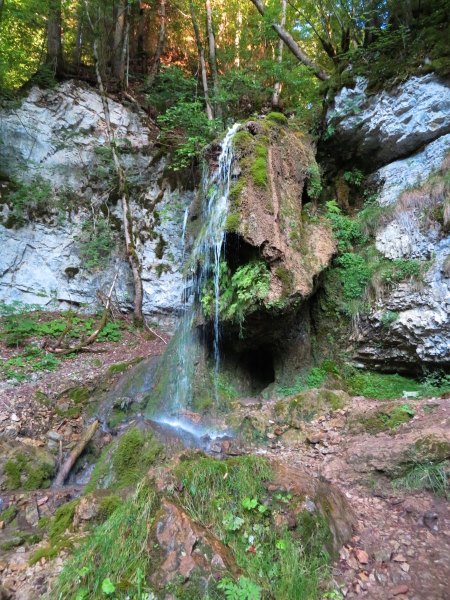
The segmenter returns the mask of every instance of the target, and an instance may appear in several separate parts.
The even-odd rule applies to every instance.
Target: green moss
[[[409,421],[415,414],[415,412],[409,404],[386,407],[382,410],[363,416],[357,419],[357,423],[366,431],[372,434],[375,434],[389,429],[393,430],[397,429],[400,425]]]
[[[18,510],[16,506],[15,505],[11,505],[6,509],[1,512],[0,513],[0,521],[4,521],[5,523],[9,523],[16,517]]]
[[[86,402],[89,398],[91,394],[89,388],[83,387],[77,387],[72,389],[68,391],[68,396],[71,400],[77,404],[81,404]]]
[[[166,242],[161,234],[160,234],[158,242],[155,249],[155,254],[156,258],[161,259],[162,259],[164,254],[165,248],[167,246],[167,242]]]
[[[267,187],[268,181],[268,147],[262,144],[258,143],[255,148],[255,158],[251,165],[250,172],[254,182],[256,186],[263,187]]]
[[[118,363],[110,365],[108,369],[108,374],[111,375],[115,375],[124,373],[129,367],[130,363],[126,362],[124,363]]]
[[[205,392],[200,395],[194,395],[192,407],[195,412],[201,413],[206,412],[214,406],[214,402],[211,394]]]
[[[73,544],[69,539],[64,538],[58,542],[38,549],[32,554],[29,560],[29,565],[32,566],[39,562],[43,557],[47,560],[53,560],[60,554],[62,550],[66,550],[72,548]]]
[[[229,233],[236,232],[239,230],[240,222],[241,218],[239,212],[229,213],[226,219],[225,226],[225,231]]]
[[[233,145],[236,150],[240,151],[244,151],[252,148],[254,139],[252,135],[246,130],[240,129],[234,136],[233,141]]]
[[[22,487],[26,490],[31,490],[50,487],[51,478],[54,473],[54,466],[38,459],[33,459],[22,453],[18,453],[14,459],[8,460],[5,464],[4,470],[6,477],[6,487],[10,490],[14,490]]]
[[[245,179],[242,175],[237,181],[231,188],[229,194],[229,199],[233,207],[238,208],[240,205],[241,195],[243,190],[245,186]]]
[[[307,192],[310,199],[317,200],[321,194],[322,188],[321,173],[318,164],[314,162],[308,169]]]
[[[293,292],[294,284],[294,274],[285,267],[277,267],[275,271],[277,278],[281,281],[283,289],[283,296],[289,296]]]
[[[330,406],[332,410],[338,410],[344,407],[345,404],[343,396],[333,391],[329,390],[319,390],[319,399],[324,401],[324,403]]]
[[[140,430],[134,428],[125,432],[121,437],[113,454],[112,461],[112,465],[115,478],[115,485],[117,489],[130,486],[137,483],[145,474],[162,451],[162,447],[150,432],[145,435]]]
[[[270,112],[266,117],[267,120],[271,121],[280,125],[287,125],[288,121],[287,117],[283,114],[279,112]]]

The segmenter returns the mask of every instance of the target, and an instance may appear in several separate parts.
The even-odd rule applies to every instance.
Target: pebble
[[[402,584],[395,587],[391,590],[392,595],[395,596],[401,595],[403,594],[407,594],[409,590],[409,586],[405,584]]]
[[[369,559],[367,552],[361,549],[357,549],[355,552],[357,558],[360,564],[367,564]]]
[[[20,418],[14,413],[10,416],[11,421],[15,422],[19,422],[20,420]]]

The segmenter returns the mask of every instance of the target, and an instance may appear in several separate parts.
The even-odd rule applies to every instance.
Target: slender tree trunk
[[[77,74],[79,71],[81,63],[81,59],[83,40],[83,18],[80,7],[77,22],[76,41],[73,59],[74,59],[74,64]]]
[[[129,199],[126,176],[117,151],[114,133],[111,124],[109,105],[100,70],[98,47],[98,42],[94,27],[89,15],[88,0],[85,0],[87,15],[94,36],[93,47],[94,58],[97,81],[101,97],[106,127],[109,143],[111,150],[115,169],[118,179],[119,194],[121,198],[123,215],[122,214],[125,241],[127,257],[132,271],[135,295],[134,310],[134,320],[136,324],[142,325],[144,321],[142,309],[143,299],[143,289],[141,277],[141,264],[135,248],[135,241],[132,224],[132,216],[129,203]]]
[[[200,32],[194,9],[193,0],[190,0],[189,3],[191,18],[195,36],[199,60],[201,71],[202,83],[208,120],[213,120],[213,113],[209,97],[208,83],[204,50],[200,34]]]
[[[112,72],[112,76],[118,81],[120,87],[123,87],[125,72],[125,58],[124,53],[125,39],[126,35],[125,34],[128,23],[127,15],[128,11],[128,0],[121,0],[118,9],[115,25],[113,40]]]
[[[166,35],[166,0],[159,0],[159,12],[160,22],[159,35],[156,49],[153,61],[149,73],[148,84],[151,85],[159,72],[160,68],[161,61],[161,57],[164,50]]]
[[[329,80],[329,75],[326,73],[307,56],[300,46],[286,29],[274,21],[271,26],[296,58],[303,64],[311,69],[317,78],[323,81]],[[254,5],[263,18],[266,15],[265,8],[262,0],[250,0]]]
[[[242,25],[243,19],[241,10],[239,8],[236,21],[235,48],[235,58],[234,62],[236,67],[240,69],[240,62],[241,64],[240,55],[240,45],[241,41]]]
[[[210,0],[205,0],[207,29],[209,49],[209,59],[213,84],[213,90],[215,98],[214,103],[216,117],[221,117],[221,109],[219,101],[218,103],[219,87],[219,83],[216,52],[216,45],[213,25],[211,4]]]
[[[282,83],[278,80],[275,84],[272,99],[272,106],[275,108],[279,108],[280,103],[280,99],[282,87]],[[282,28],[285,28],[286,22],[287,0],[282,0],[282,11],[280,24]],[[284,43],[281,37],[279,40],[277,61],[281,68],[282,63]]]
[[[61,37],[61,0],[49,0],[49,7],[47,27],[47,53],[46,64],[50,66],[56,76],[62,75],[64,70]]]

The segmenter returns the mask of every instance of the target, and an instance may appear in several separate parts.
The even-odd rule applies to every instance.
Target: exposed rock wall
[[[335,101],[335,112],[329,114],[329,123],[335,122],[336,128],[334,143],[342,147],[344,159],[355,157],[368,169],[384,164],[369,179],[376,184],[378,191],[378,203],[386,209],[378,227],[375,238],[376,248],[388,259],[412,259],[425,261],[423,281],[411,281],[398,284],[385,292],[371,312],[361,317],[355,338],[357,359],[376,367],[387,370],[419,371],[428,367],[450,368],[450,240],[447,219],[449,188],[448,181],[450,142],[450,87],[432,74],[421,77],[414,77],[391,92],[383,92],[368,99],[364,93],[364,82],[360,81],[354,90],[344,89]]]
[[[87,269],[81,256],[79,238],[83,223],[92,219],[92,212],[100,213],[106,209],[102,204],[115,185],[115,177],[111,162],[108,158],[108,147],[101,99],[97,92],[87,86],[72,81],[64,83],[54,90],[32,89],[19,108],[3,111],[0,115],[0,173],[5,177],[27,182],[42,180],[51,184],[53,194],[60,199],[60,206],[41,219],[20,227],[6,227],[0,224],[0,243],[3,249],[0,258],[0,300],[7,302],[17,301],[49,308],[62,308],[72,305],[96,306],[96,289],[106,289],[117,271],[119,275],[115,292],[122,308],[129,308],[134,300],[130,270],[124,254],[120,231],[116,232],[117,243],[106,265],[100,269]],[[129,180],[138,191],[134,200],[134,229],[137,235],[137,250],[143,264],[144,312],[153,316],[172,315],[181,310],[182,286],[181,264],[183,252],[181,234],[184,210],[192,200],[192,193],[171,189],[164,177],[165,161],[161,159],[154,161],[153,132],[145,114],[110,99],[111,121]],[[111,214],[117,230],[121,218],[121,207],[112,205]],[[7,224],[9,211],[6,195],[2,207],[3,222]],[[72,198],[72,207],[65,198]]]
[[[327,118],[328,125],[332,127],[331,147],[338,152],[340,160],[368,161],[375,166],[379,166],[414,153],[425,145],[450,132],[450,88],[446,82],[431,74],[413,77],[393,90],[382,92],[373,96],[366,96],[367,81],[360,77],[353,89],[345,88],[337,95]]]

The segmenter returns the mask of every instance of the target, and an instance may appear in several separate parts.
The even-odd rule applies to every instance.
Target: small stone
[[[398,563],[407,562],[407,559],[401,554],[397,554],[399,555],[395,555],[392,560],[395,562],[400,562]]]
[[[386,548],[384,548],[379,550],[374,553],[375,560],[378,562],[389,562],[391,557],[391,553],[390,549]]]
[[[358,560],[360,564],[367,564],[369,559],[367,552],[361,549],[356,549],[355,553]]]
[[[48,496],[45,496],[37,500],[37,504],[39,507],[45,504],[48,500]]]
[[[4,521],[0,521],[0,530],[4,529],[5,527],[5,523]]]
[[[409,586],[405,584],[400,584],[392,589],[391,592],[393,596],[399,596],[397,595],[407,594],[409,590]]]
[[[408,573],[410,569],[410,565],[409,564],[405,562],[406,563],[401,563],[400,567],[404,572]]]
[[[276,435],[273,433],[267,433],[267,438],[271,440],[272,440],[276,438]]]
[[[53,431],[49,431],[47,434],[47,437],[51,440],[55,441],[59,441],[63,438],[62,437],[58,432]]]
[[[11,421],[15,422],[19,422],[20,420],[20,418],[14,413],[10,416]]]
[[[320,432],[316,433],[312,433],[307,436],[307,441],[312,444],[318,444],[324,440],[325,438],[325,434]]]

